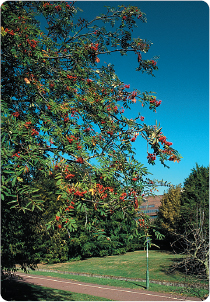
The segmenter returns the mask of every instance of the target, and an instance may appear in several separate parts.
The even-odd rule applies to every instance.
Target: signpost
[[[146,278],[146,289],[149,289],[149,266],[148,259],[149,261],[148,256],[148,245],[150,241],[150,238],[147,237],[146,240],[146,248],[147,254],[146,259],[147,263]]]

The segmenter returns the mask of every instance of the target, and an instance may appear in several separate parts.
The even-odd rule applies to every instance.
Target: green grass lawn
[[[82,273],[113,276],[129,278],[134,278],[145,279],[146,275],[146,251],[137,251],[135,252],[130,252],[123,255],[111,256],[100,258],[91,258],[84,260],[53,264],[43,264],[38,265],[39,269],[49,269],[59,271]],[[168,271],[174,260],[178,258],[171,253],[160,251],[153,251],[149,251],[149,252],[149,272],[150,280],[156,280],[172,282],[188,282],[192,284],[192,288],[186,287],[185,288],[173,286],[169,286],[150,283],[150,287],[149,290],[154,291],[169,292],[180,293],[187,296],[195,296],[203,298],[208,295],[208,289],[198,289],[193,286],[199,282],[196,278],[185,279],[185,275],[179,272],[169,273]],[[145,282],[130,281],[126,281],[93,277],[80,276],[68,274],[62,274],[50,272],[43,272],[39,271],[31,272],[30,273],[63,278],[79,281],[89,282],[99,284],[131,288],[145,289]],[[207,281],[203,283],[207,284]]]
[[[100,258],[89,258],[85,260],[68,262],[64,263],[50,264],[38,265],[38,269],[50,269],[62,271],[82,273],[88,273],[93,274],[114,276],[130,278],[134,278],[145,279],[146,275],[146,251],[136,251],[134,252],[130,252],[123,255],[111,256]],[[157,280],[173,282],[193,282],[193,280],[186,279],[185,275],[177,271],[169,274],[168,271],[170,267],[177,258],[181,258],[181,256],[175,256],[171,253],[160,251],[153,251],[149,251],[149,275],[151,280]],[[198,281],[195,279],[196,283]]]

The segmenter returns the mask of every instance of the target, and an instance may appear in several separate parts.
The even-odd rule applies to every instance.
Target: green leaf
[[[58,186],[62,183],[62,179],[59,179],[56,183],[57,187]]]
[[[49,223],[47,224],[46,225],[48,231],[52,226],[51,223]]]
[[[5,170],[4,170],[4,173],[11,174],[15,174],[17,172],[10,170],[11,171]]]
[[[17,177],[16,175],[12,181],[12,187],[14,187],[17,179]]]
[[[33,201],[29,201],[25,207],[26,210],[28,207],[32,202]]]

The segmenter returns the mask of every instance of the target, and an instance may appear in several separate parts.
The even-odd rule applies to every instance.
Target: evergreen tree
[[[209,167],[200,166],[196,163],[196,167],[192,169],[192,171],[189,176],[184,183],[183,191],[181,197],[181,213],[180,211],[181,217],[179,231],[181,234],[188,226],[192,226],[196,228],[202,227],[204,234],[205,232],[205,237],[208,237],[209,223]]]

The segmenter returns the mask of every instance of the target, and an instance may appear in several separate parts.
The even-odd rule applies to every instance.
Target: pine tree
[[[186,228],[190,225],[198,228],[199,228],[201,225],[206,236],[207,236],[209,228],[209,168],[207,167],[200,166],[196,163],[196,167],[192,169],[192,171],[189,176],[184,183],[183,191],[181,197],[181,217],[180,230],[179,228],[180,233]]]

